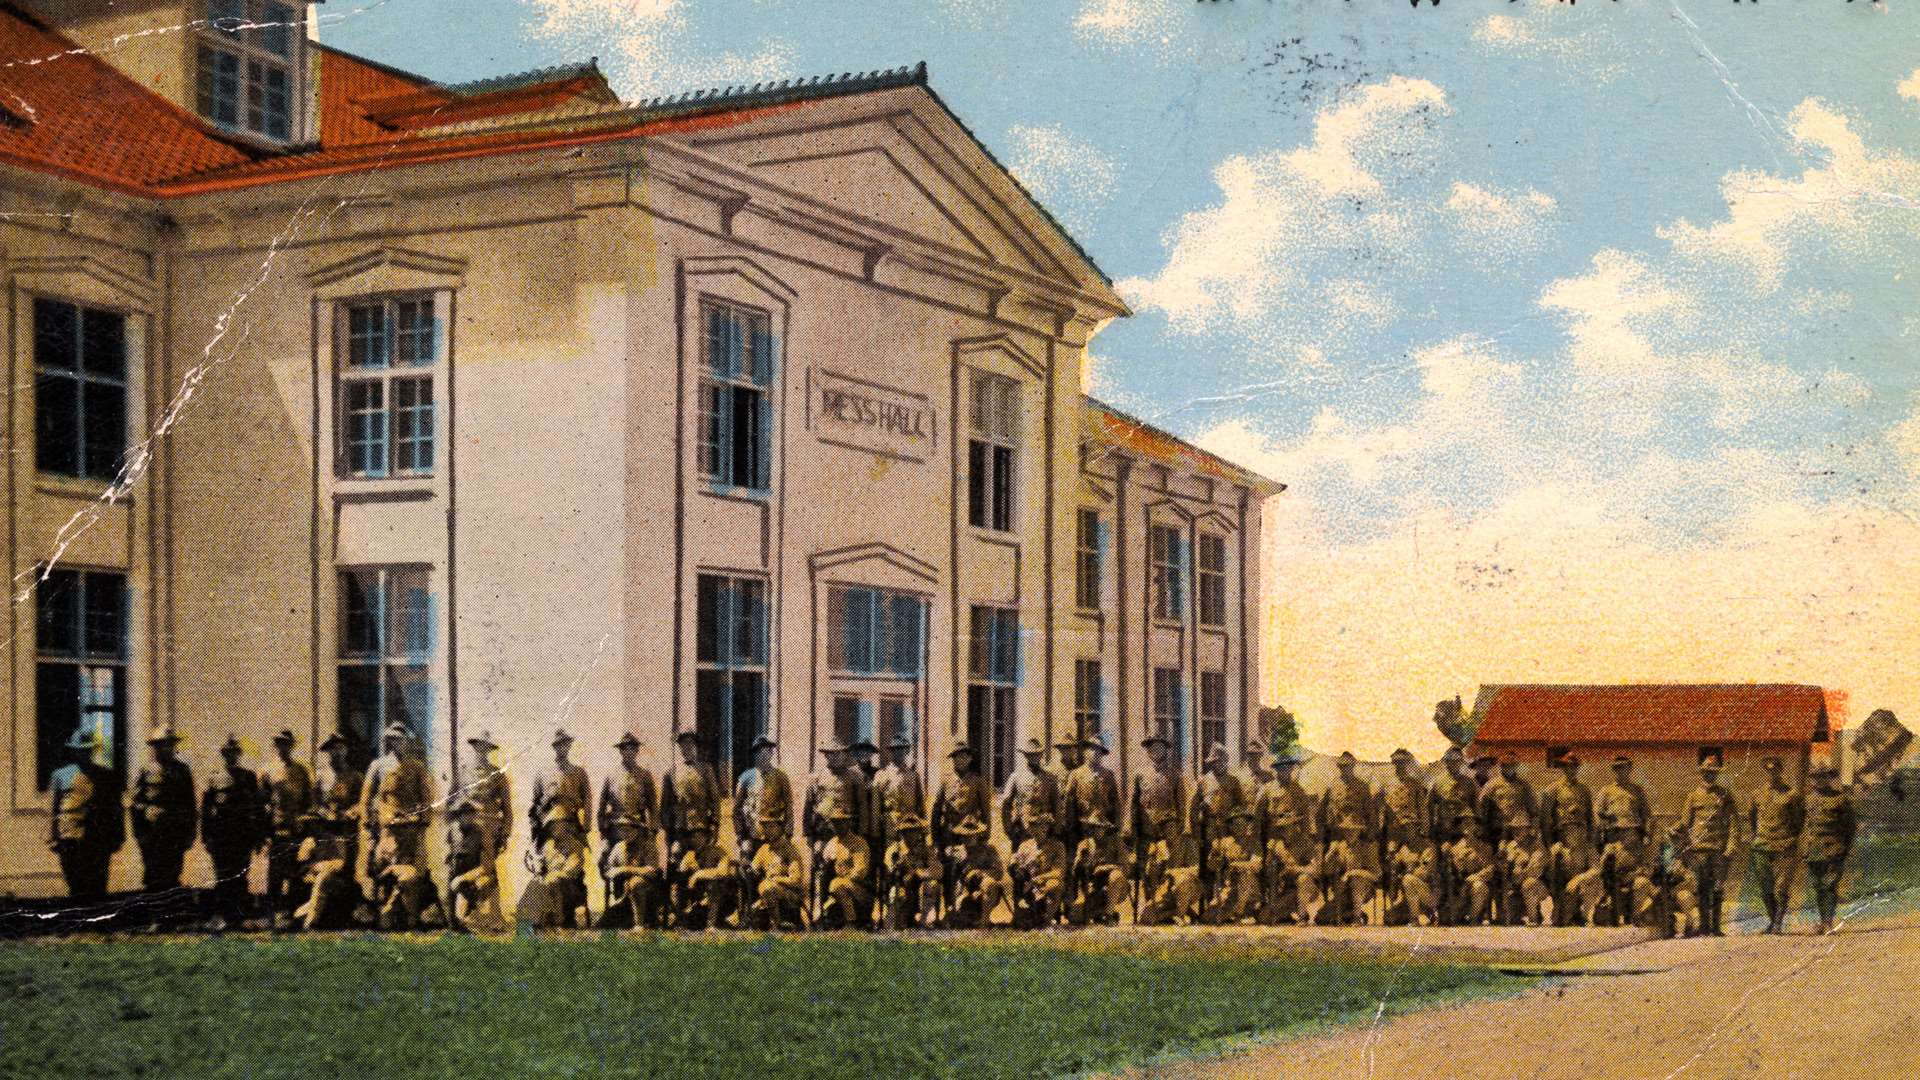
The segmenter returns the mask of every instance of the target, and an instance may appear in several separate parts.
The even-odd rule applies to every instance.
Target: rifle
[[[1133,889],[1133,922],[1137,926],[1140,922],[1145,865],[1147,861],[1147,848],[1146,825],[1139,779],[1135,777],[1130,810],[1133,838],[1133,860],[1131,870]]]
[[[1430,795],[1427,816],[1428,838],[1433,849],[1435,858],[1434,867],[1436,900],[1434,921],[1436,925],[1449,925],[1453,917],[1453,895],[1451,861],[1446,840],[1446,834],[1440,822],[1439,800]]]
[[[1198,872],[1200,899],[1195,921],[1203,923],[1209,921],[1209,914],[1214,906],[1213,888],[1215,883],[1212,871],[1212,854],[1210,848],[1210,811],[1206,801],[1203,797],[1198,804],[1198,819],[1195,825],[1199,848],[1199,863]]]
[[[1258,879],[1259,896],[1257,909],[1260,913],[1257,921],[1264,924],[1272,915],[1268,899],[1272,894],[1272,862],[1269,836],[1268,815],[1256,798],[1256,810],[1260,859],[1260,867]]]
[[[662,876],[662,886],[666,895],[659,916],[662,926],[672,925],[678,927],[682,922],[678,908],[685,885],[679,880],[681,856],[684,839],[676,789],[671,772],[663,778],[660,811],[666,843],[664,872]]]
[[[1069,815],[1066,840],[1067,862],[1064,872],[1063,895],[1060,918],[1070,924],[1073,920],[1072,911],[1080,883],[1078,871],[1078,853],[1082,830],[1079,826],[1077,810],[1072,810]],[[1082,910],[1084,919],[1086,907],[1083,903]]]
[[[1334,910],[1334,925],[1345,925],[1345,906],[1346,898],[1342,871],[1334,865],[1332,833],[1328,806],[1323,800],[1319,817],[1319,842],[1323,906],[1331,904]]]

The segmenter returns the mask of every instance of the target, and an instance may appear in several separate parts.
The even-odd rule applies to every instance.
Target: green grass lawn
[[[1071,951],[1012,944],[984,947],[855,938],[692,941],[663,938],[486,941],[455,937],[415,940],[360,937],[339,939],[129,941],[0,946],[0,1077],[408,1078],[801,1076],[1030,1077],[1102,1070],[1159,1056],[1219,1049],[1235,1037],[1370,1019],[1385,997],[1392,1013],[1459,997],[1513,992],[1529,983],[1477,968]]]
[[[1844,913],[1858,906],[1879,916],[1920,909],[1920,836],[1870,835],[1862,835],[1850,855],[1841,891]],[[1745,866],[1737,908],[1738,916],[1764,918],[1765,910],[1758,890],[1757,877]],[[1807,884],[1804,864],[1795,869],[1793,899],[1797,915],[1808,920],[1814,919],[1812,892]]]

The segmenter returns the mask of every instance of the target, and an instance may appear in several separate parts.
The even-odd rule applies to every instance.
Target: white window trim
[[[337,490],[347,493],[363,490],[386,492],[413,489],[429,492],[446,468],[446,420],[450,410],[448,393],[452,345],[451,292],[441,288],[370,293],[343,297],[332,301],[332,437],[331,441],[332,475]],[[348,465],[347,387],[349,383],[377,381],[384,383],[385,410],[389,418],[386,454],[391,462],[398,448],[391,389],[394,379],[423,376],[431,380],[432,468],[423,471],[391,472],[385,475],[357,474]],[[391,305],[417,299],[431,300],[434,330],[433,357],[427,365],[378,369],[379,374],[352,374],[347,362],[351,348],[350,309],[374,303]]]
[[[209,124],[238,137],[278,147],[308,139],[306,0],[240,0],[245,12],[241,28],[236,33],[223,30],[214,25],[211,0],[196,0],[203,11],[188,58],[190,74],[189,83],[194,96],[191,111]],[[256,62],[285,70],[287,78],[287,133],[283,138],[247,125],[247,76],[245,64]],[[201,45],[238,58],[235,123],[227,124],[199,110],[200,82],[199,54]],[[260,44],[269,1],[288,8],[290,17],[287,29],[289,52],[283,57]]]

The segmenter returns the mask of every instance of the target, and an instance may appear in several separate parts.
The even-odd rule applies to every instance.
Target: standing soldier
[[[1272,755],[1268,747],[1255,736],[1249,735],[1243,747],[1242,764],[1237,773],[1242,789],[1250,803],[1261,789],[1274,777],[1270,764]]]
[[[1517,857],[1514,853],[1517,846],[1530,850],[1524,839],[1530,834],[1538,834],[1538,802],[1530,785],[1519,776],[1518,758],[1510,752],[1499,757],[1498,772],[1482,785],[1480,813],[1489,826],[1488,834],[1498,854],[1495,892],[1496,920],[1510,925],[1518,923],[1522,900],[1518,882],[1509,875]]]
[[[918,820],[924,828],[927,807],[924,783],[913,763],[913,741],[905,732],[898,732],[890,739],[890,758],[875,780],[874,801],[880,820],[880,832],[883,840],[890,846],[898,837],[903,821]]]
[[[268,838],[267,811],[264,794],[255,772],[240,765],[243,747],[232,733],[220,749],[225,770],[213,777],[202,795],[200,833],[213,865],[214,877],[215,930],[239,926],[246,917],[250,899],[249,872],[253,854]]]
[[[91,726],[78,727],[65,745],[69,761],[51,776],[50,849],[57,855],[70,897],[78,902],[98,901],[106,896],[111,857],[123,845],[125,827],[119,785],[112,771],[99,765],[95,756],[99,747],[99,736]]]
[[[1030,737],[1022,748],[1023,762],[1008,779],[1003,791],[1000,804],[1001,821],[1010,846],[1017,851],[1029,836],[1053,837],[1061,821],[1061,793],[1058,781],[1053,771],[1045,767],[1046,747],[1038,738]]]
[[[1447,855],[1449,865],[1453,871],[1461,900],[1460,925],[1477,926],[1490,915],[1498,855],[1487,836],[1487,824],[1476,812],[1465,809],[1457,814],[1454,831],[1458,837],[1450,846]]]
[[[1187,829],[1186,814],[1188,806],[1185,782],[1172,760],[1171,743],[1163,734],[1155,733],[1142,740],[1151,759],[1151,768],[1135,778],[1130,809],[1131,846],[1135,854],[1136,897],[1141,906],[1137,921],[1144,926],[1181,920],[1199,902],[1197,852],[1193,851]]]
[[[143,887],[148,891],[176,889],[180,884],[184,856],[197,836],[197,819],[194,784],[190,768],[175,755],[180,739],[170,726],[162,726],[148,738],[153,760],[136,776],[131,801],[132,831],[143,861]]]
[[[683,927],[689,918],[707,918],[724,911],[731,887],[712,884],[715,872],[723,868],[733,873],[732,860],[720,849],[717,839],[721,814],[722,789],[712,764],[705,759],[697,732],[688,728],[675,735],[681,760],[669,777],[673,812],[662,816],[668,837],[667,865],[670,909]]]
[[[814,892],[813,920],[817,922],[824,912],[828,879],[825,848],[834,837],[833,817],[839,813],[855,814],[854,804],[858,790],[851,774],[857,771],[850,762],[851,749],[835,737],[820,747],[822,764],[809,779],[801,820],[802,832],[808,842],[809,858],[809,876]]]
[[[983,824],[991,820],[992,794],[989,784],[975,767],[975,753],[962,736],[949,751],[949,768],[943,776],[936,791],[929,822],[936,855],[942,863],[944,900],[951,912],[956,901],[959,868],[966,858],[965,846],[957,831],[959,824],[970,817]]]
[[[317,773],[307,838],[301,844],[299,859],[310,888],[306,901],[293,914],[295,922],[310,931],[344,921],[357,901],[358,891],[354,876],[355,844],[359,829],[359,801],[363,779],[349,764],[349,742],[336,731],[318,746],[325,756]]]
[[[1050,928],[1060,915],[1065,902],[1067,859],[1065,848],[1053,830],[1041,827],[1036,819],[1030,819],[1029,831],[1014,852],[1008,869],[1013,883],[1013,924],[1016,929]]]
[[[1337,922],[1366,921],[1366,907],[1374,896],[1381,874],[1378,855],[1380,832],[1377,798],[1367,783],[1356,776],[1357,757],[1347,750],[1337,759],[1338,777],[1322,798],[1320,820],[1328,836],[1324,872],[1330,881]]]
[[[481,892],[482,916],[497,925],[504,925],[500,903],[501,865],[511,831],[511,792],[509,778],[494,764],[493,754],[499,748],[486,731],[467,739],[471,750],[473,778],[467,786],[467,801],[474,805],[474,819],[482,847],[480,858],[485,862],[492,888]]]
[[[385,728],[382,741],[383,751],[366,772],[359,815],[368,835],[364,850],[369,851],[367,873],[383,927],[418,926],[433,884],[425,865],[424,835],[430,822],[432,807],[429,777],[413,746],[408,730],[397,721]]]
[[[598,867],[607,893],[604,917],[616,925],[631,917],[645,917],[653,912],[652,896],[635,893],[634,889],[657,889],[660,863],[655,844],[659,799],[652,773],[637,762],[638,738],[629,730],[615,744],[621,764],[603,783],[596,808],[596,824],[603,843]]]
[[[1785,916],[1790,911],[1791,877],[1805,817],[1805,801],[1802,794],[1783,779],[1781,758],[1769,756],[1763,761],[1768,783],[1755,795],[1750,808],[1749,822],[1752,839],[1752,861],[1756,879],[1768,914],[1766,934],[1783,933]]]
[[[1839,771],[1829,763],[1812,769],[1813,790],[1807,801],[1805,831],[1808,880],[1814,892],[1819,921],[1818,934],[1828,934],[1834,931],[1841,880],[1857,829],[1857,814],[1851,795],[1837,783]]]
[[[1063,797],[1075,842],[1071,877],[1075,895],[1068,897],[1069,919],[1083,921],[1113,910],[1114,892],[1097,872],[1092,879],[1080,873],[1086,857],[1105,861],[1109,856],[1122,854],[1116,826],[1122,820],[1117,778],[1103,762],[1108,749],[1104,734],[1095,732],[1081,742],[1082,758],[1066,779]],[[1095,836],[1096,827],[1087,824],[1096,820],[1102,822],[1100,836]],[[1115,864],[1123,873],[1119,883],[1124,886],[1124,858]],[[1100,890],[1103,896],[1094,896],[1094,890]]]
[[[1570,752],[1556,758],[1552,764],[1559,774],[1539,795],[1540,823],[1548,850],[1549,869],[1546,881],[1553,900],[1553,920],[1557,926],[1572,926],[1576,912],[1581,913],[1583,922],[1590,925],[1601,893],[1600,858],[1594,847],[1594,800],[1591,791],[1578,779],[1580,759]]]
[[[545,832],[553,810],[559,809],[573,819],[577,837],[585,837],[591,796],[590,783],[584,768],[570,761],[570,749],[575,739],[566,731],[559,728],[552,737],[553,763],[536,773],[532,784],[529,812],[533,840],[537,850],[545,841]]]
[[[1679,824],[1684,836],[1686,862],[1695,880],[1695,891],[1700,907],[1699,931],[1708,935],[1721,936],[1721,912],[1725,874],[1736,844],[1735,803],[1729,790],[1718,782],[1722,759],[1717,751],[1705,751],[1701,756],[1699,768],[1701,783],[1688,796],[1682,808]]]
[[[267,899],[271,924],[277,926],[285,915],[301,902],[299,885],[303,876],[297,854],[309,824],[314,798],[313,778],[307,768],[292,757],[296,739],[291,729],[283,729],[273,738],[277,758],[265,777],[265,788],[271,827],[267,866]]]
[[[1274,760],[1274,776],[1258,792],[1255,799],[1256,825],[1267,844],[1265,877],[1267,892],[1263,921],[1270,923],[1291,921],[1312,925],[1321,908],[1320,876],[1322,871],[1319,842],[1320,831],[1315,820],[1316,803],[1294,776],[1300,759],[1296,751],[1287,750]]]
[[[1628,925],[1640,922],[1650,913],[1655,894],[1647,848],[1653,822],[1645,790],[1632,779],[1632,759],[1623,753],[1612,760],[1613,781],[1598,792],[1595,803],[1596,817],[1600,832],[1603,879],[1615,924]]]
[[[758,892],[754,856],[761,845],[777,837],[792,837],[794,805],[790,779],[775,763],[776,742],[769,736],[761,733],[751,745],[755,763],[740,774],[734,790],[732,808],[738,867],[742,875],[740,901],[744,909],[751,909],[757,902]],[[751,910],[742,910],[744,915],[752,914]]]
[[[1459,825],[1461,811],[1472,813],[1478,808],[1479,786],[1466,771],[1464,752],[1457,746],[1451,746],[1442,757],[1443,771],[1429,792],[1429,830],[1438,851],[1436,863],[1436,906],[1441,924],[1457,924],[1464,916],[1464,893],[1457,886],[1458,879],[1451,861],[1451,850],[1464,834]]]
[[[1204,760],[1205,771],[1197,783],[1189,809],[1188,820],[1203,859],[1200,886],[1201,891],[1199,916],[1203,921],[1219,913],[1218,895],[1229,884],[1214,870],[1232,859],[1234,844],[1227,843],[1231,830],[1230,820],[1235,813],[1247,808],[1249,801],[1237,775],[1229,770],[1229,758],[1224,745],[1216,743],[1210,747]]]
[[[1437,918],[1434,882],[1438,855],[1430,832],[1429,791],[1416,772],[1418,764],[1412,752],[1397,748],[1390,757],[1396,774],[1381,791],[1384,862],[1389,905],[1386,921],[1391,923],[1403,920],[1409,924],[1433,923]]]
[[[498,895],[497,867],[489,857],[487,834],[479,819],[477,806],[470,797],[461,797],[452,808],[447,850],[448,912],[450,928],[465,931],[488,896]]]

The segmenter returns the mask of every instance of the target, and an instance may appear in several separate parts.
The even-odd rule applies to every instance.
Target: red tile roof
[[[1082,396],[1092,422],[1090,432],[1097,439],[1156,461],[1249,486],[1262,496],[1270,496],[1285,491],[1286,485],[1248,470],[1116,408],[1089,396]]]
[[[1475,744],[1582,745],[1707,745],[1804,744],[1829,736],[1826,694],[1819,686],[1787,684],[1642,684],[1632,685],[1483,685],[1474,704]]]
[[[0,5],[0,103],[12,117],[0,125],[0,161],[127,191],[139,191],[163,179],[246,164],[253,156],[194,116],[158,96],[67,39],[8,6]]]
[[[393,138],[394,130],[373,120],[371,104],[408,95],[430,97],[436,102],[450,101],[453,94],[437,87],[430,81],[324,45],[316,49],[319,57],[320,137],[323,148]]]

